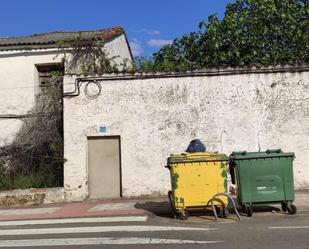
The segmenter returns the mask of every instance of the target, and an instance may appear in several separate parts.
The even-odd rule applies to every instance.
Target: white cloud
[[[133,39],[129,42],[131,50],[134,57],[140,56],[144,53],[144,49],[142,47],[140,43],[137,39]]]
[[[146,33],[149,35],[160,35],[160,31],[156,30],[148,30]]]
[[[171,44],[172,42],[172,40],[156,39],[151,39],[147,41],[147,44],[151,47],[161,47],[165,45]]]
[[[160,31],[159,30],[149,29],[141,29],[134,32],[140,33],[144,33],[148,35],[160,35]]]

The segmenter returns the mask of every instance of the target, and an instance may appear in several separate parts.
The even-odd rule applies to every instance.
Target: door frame
[[[122,185],[122,166],[121,149],[121,136],[119,135],[113,135],[109,136],[87,136],[87,172],[88,190],[88,199],[90,195],[89,186],[89,157],[88,159],[89,153],[88,140],[104,139],[108,140],[109,139],[118,139],[119,148],[119,165],[120,189],[120,198],[124,197],[123,196]]]

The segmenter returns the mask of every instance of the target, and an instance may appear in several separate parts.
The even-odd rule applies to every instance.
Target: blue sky
[[[0,37],[27,35],[55,31],[70,31],[89,30],[106,28],[116,26],[122,26],[125,30],[135,55],[142,56],[148,56],[159,49],[161,46],[186,33],[197,30],[198,22],[207,18],[211,13],[218,13],[219,18],[223,16],[225,8],[227,2],[234,1],[222,0],[157,0],[153,1],[141,0],[116,0],[112,1],[104,0],[48,0],[44,1],[40,0],[21,0],[17,1],[1,1],[0,30]]]

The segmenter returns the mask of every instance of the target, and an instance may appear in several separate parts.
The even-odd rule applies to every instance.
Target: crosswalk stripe
[[[125,202],[123,203],[117,203],[109,204],[111,203],[105,204],[98,204],[89,210],[88,212],[104,211],[109,210],[116,210],[127,209],[134,208],[136,204],[136,202]]]
[[[120,245],[120,244],[124,245],[141,244],[210,244],[223,242],[225,241],[202,241],[186,240],[170,239],[148,238],[125,238],[107,237],[105,238],[72,238],[50,239],[39,239],[31,240],[33,239],[25,240],[0,240],[0,247],[26,247],[33,246],[31,247],[40,246],[56,246],[85,245],[91,245],[116,244]]]
[[[268,229],[309,229],[309,226],[283,226],[281,227],[268,227]]]
[[[144,222],[148,220],[147,216],[127,216],[123,217],[109,217],[87,218],[76,218],[60,219],[56,219],[34,220],[30,220],[8,221],[0,221],[0,226],[9,226],[30,225],[36,225],[57,224],[63,224],[84,223],[97,223],[118,222]]]
[[[97,226],[95,227],[75,227],[53,228],[49,228],[27,229],[13,229],[1,230],[0,236],[15,235],[34,235],[57,234],[66,234],[87,233],[111,232],[138,232],[161,231],[207,231],[216,230],[216,228],[207,228],[185,227],[180,227],[158,226]]]

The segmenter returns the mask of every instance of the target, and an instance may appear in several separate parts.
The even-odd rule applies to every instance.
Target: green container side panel
[[[289,200],[294,201],[295,199],[294,183],[293,170],[293,163],[294,157],[290,157],[288,158],[284,158],[285,162],[286,161],[283,167],[284,180],[285,184],[285,194],[286,200]]]
[[[268,203],[284,201],[293,201],[294,199],[293,165],[294,154],[290,153],[286,154],[282,153],[278,156],[279,153],[272,153],[267,153],[267,157],[260,157],[258,154],[264,155],[266,153],[246,153],[246,158],[237,159],[234,157],[233,159],[236,164],[236,173],[238,189],[238,200],[240,204],[249,203]],[[248,157],[248,154],[252,154],[252,157]],[[271,154],[274,156],[270,157]]]

